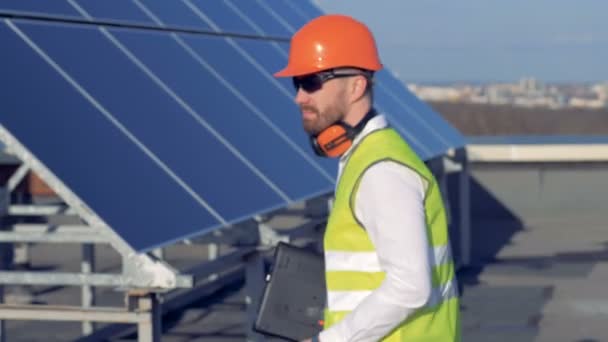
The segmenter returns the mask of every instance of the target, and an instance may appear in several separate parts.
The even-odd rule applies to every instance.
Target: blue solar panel
[[[301,126],[300,112],[294,100],[296,94],[291,79],[287,78],[272,78],[274,83],[279,83],[282,89],[281,92],[291,100],[288,104],[290,108],[284,108],[288,112],[281,111],[273,120],[281,123],[281,127],[289,133],[305,151],[309,152],[310,154],[325,171],[333,177],[337,172],[337,161],[333,159],[322,158],[315,155],[311,149],[308,137]],[[241,39],[237,41],[238,45],[257,61],[263,68],[266,75],[269,77],[277,71],[283,68],[286,62],[285,55],[280,51],[285,51],[280,45],[288,46],[287,44],[283,44],[253,40]]]
[[[250,25],[250,26],[259,28],[262,31],[255,30],[257,34],[288,39],[292,36],[291,31],[283,24],[279,20],[276,15],[268,11],[264,4],[254,0],[253,1],[223,0],[228,4],[230,4],[232,8],[237,8],[239,15],[243,17],[244,21]]]
[[[136,249],[142,249],[217,225],[218,221],[119,130],[71,85],[54,70],[3,22],[0,25],[0,40],[6,48],[0,66],[3,81],[0,86],[0,122],[88,205]],[[99,35],[92,31],[60,29],[43,25],[36,27],[29,24],[22,25],[42,36],[48,31],[47,39],[62,31],[72,38],[78,37],[65,31],[78,31],[82,36],[71,42],[66,39],[54,39],[53,44],[68,45],[66,51],[74,51],[72,43],[90,39],[94,42],[99,40]],[[120,83],[114,83],[107,88],[121,93]],[[100,62],[104,59],[91,56],[93,61]],[[22,75],[35,75],[35,82],[30,78]],[[92,68],[97,70],[106,66],[100,65]],[[152,115],[145,112],[136,115]],[[141,122],[144,127],[150,123]]]
[[[267,7],[268,7],[275,13],[282,18],[287,22],[294,32],[304,25],[309,20],[304,17],[292,7],[290,5],[287,1],[283,0],[263,0]]]
[[[82,18],[80,14],[65,0],[0,0],[0,12],[11,13],[60,16],[76,18]]]
[[[110,112],[114,115],[179,176],[214,209],[227,220],[248,217],[258,212],[285,204],[285,199],[258,175],[206,129],[197,120],[156,84],[141,70],[97,30],[86,28],[75,28],[28,24],[23,26],[25,31],[37,42]],[[229,181],[229,186],[218,186],[218,178]],[[75,43],[80,49],[71,49]]]
[[[293,9],[297,9],[297,12],[305,16],[309,20],[313,18],[317,17],[323,14],[323,13],[318,7],[308,0],[301,0],[297,1],[290,1],[289,3]]]
[[[262,112],[267,114],[275,124],[279,127],[298,144],[303,151],[313,155],[306,135],[302,128],[299,113],[293,99],[295,91],[288,92],[276,80],[269,71],[270,67],[286,61],[278,54],[274,54],[271,43],[257,40],[245,39],[238,40],[238,45],[234,44],[230,49],[224,41],[202,36],[186,36],[186,40],[199,55],[204,57],[209,63],[242,93],[251,95],[256,105]],[[317,157],[318,162],[322,164],[326,171],[333,175],[335,171],[335,161]],[[250,70],[244,77],[244,71],[235,67],[241,63],[253,67],[255,62],[263,68],[259,70]],[[242,46],[247,46],[253,54],[244,54],[236,49]],[[255,56],[255,60],[246,60],[247,56]]]
[[[153,20],[148,17],[136,3],[129,0],[105,0],[101,1],[97,0],[74,0],[77,4],[79,6],[86,11],[88,15],[97,20],[106,21],[114,21],[127,22],[137,24],[154,25]]]
[[[310,195],[311,189],[332,189],[331,178],[319,177],[323,175],[315,168],[316,164],[312,159],[306,160],[303,155],[309,154],[307,149],[299,152],[290,145],[297,146],[292,137],[273,124],[269,119],[285,115],[276,108],[272,113],[264,113],[257,109],[257,95],[255,91],[240,93],[235,90],[231,92],[228,87],[234,87],[223,76],[210,66],[206,65],[206,59],[210,53],[222,56],[230,55],[227,51],[232,49],[224,39],[219,37],[210,37],[199,42],[200,55],[193,56],[187,52],[189,48],[183,40],[174,39],[167,34],[152,34],[121,30],[114,32],[118,39],[122,42],[152,70],[187,102],[202,118],[206,120],[232,143],[267,176],[292,199],[300,199]],[[251,74],[251,67],[245,63],[239,63],[231,66],[239,75]]]
[[[243,20],[231,6],[223,1],[192,0],[185,2],[191,4],[198,15],[199,15],[211,26],[218,32],[242,34],[251,35],[255,35],[255,31]]]
[[[16,21],[18,27],[56,63],[64,77],[22,40],[3,22],[0,26],[0,39],[11,52],[2,54],[1,74],[7,76],[0,94],[0,122],[72,190],[136,250],[143,251],[199,234],[223,224],[235,222],[289,203],[331,191],[337,169],[337,160],[316,157],[311,149],[294,99],[295,93],[289,79],[275,79],[272,74],[286,65],[289,46],[285,41],[309,19],[320,14],[312,3],[290,3],[284,0],[216,1],[115,0],[109,1],[79,0],[74,8],[68,2],[0,0],[0,11],[37,11],[62,15],[78,16],[78,10],[95,20],[250,35],[267,39],[232,38],[209,35],[180,34],[131,28],[101,28],[97,26]],[[380,72],[377,104],[424,159],[444,152],[449,145],[444,141],[462,137],[412,94],[389,73]],[[35,75],[36,79],[22,78],[23,74]],[[74,78],[71,85],[65,77]]]
[[[139,1],[140,6],[146,9],[151,13],[166,26],[184,28],[199,29],[213,31],[210,26],[187,5],[184,1],[151,0],[146,0],[144,1]]]

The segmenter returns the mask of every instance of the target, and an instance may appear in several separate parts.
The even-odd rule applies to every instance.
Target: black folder
[[[258,332],[283,338],[289,340],[299,341],[313,336],[319,333],[322,329],[321,325],[326,299],[324,260],[323,256],[308,250],[285,243],[280,243],[276,246],[274,264],[266,284],[254,328]]]

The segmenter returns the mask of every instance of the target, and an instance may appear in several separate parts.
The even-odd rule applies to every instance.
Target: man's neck
[[[365,116],[371,109],[371,104],[367,103],[367,104],[359,106],[354,106],[345,117],[343,121],[352,127],[356,126]]]

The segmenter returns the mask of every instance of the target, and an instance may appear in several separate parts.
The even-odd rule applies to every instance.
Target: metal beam
[[[81,272],[84,274],[91,274],[95,272],[95,249],[94,245],[88,244],[83,244],[82,249]],[[83,308],[89,308],[93,307],[96,303],[95,292],[95,288],[89,285],[83,285],[81,288],[81,303]],[[95,327],[93,322],[87,321],[82,321],[82,331],[83,335],[87,335],[93,332]]]
[[[471,265],[472,243],[471,221],[470,204],[470,183],[469,162],[466,148],[461,148],[456,151],[456,158],[461,166],[461,171],[459,175],[459,186],[458,193],[459,197],[458,204],[460,210],[459,217],[460,253],[461,259],[461,266],[465,267]]]
[[[0,284],[40,285],[49,285],[80,286],[84,285],[97,286],[115,286],[127,288],[144,287],[141,281],[132,275],[114,274],[95,274],[73,273],[51,272],[27,272],[5,271],[0,271]],[[193,281],[192,276],[182,275],[178,275],[176,279],[175,287],[184,287],[182,288],[192,287]]]
[[[13,231],[0,231],[0,242],[35,242],[58,243],[109,243],[108,239],[96,229],[86,226],[67,225],[55,226],[42,224],[38,225],[33,224],[29,225],[13,225]]]
[[[473,162],[503,162],[507,163],[528,162],[603,162],[608,161],[608,144],[538,144],[534,145],[528,144],[471,144],[466,147],[469,156],[469,160]]]
[[[193,302],[199,301],[201,298],[210,297],[223,288],[228,285],[243,281],[244,277],[244,266],[240,265],[239,267],[231,271],[226,272],[213,281],[204,283],[192,289],[184,290],[176,290],[169,293],[163,297],[163,302],[161,307],[161,311],[163,315],[179,310]],[[78,342],[106,341],[118,335],[127,335],[137,332],[137,327],[131,325],[117,324],[112,324],[97,330],[90,335],[76,340]]]
[[[27,174],[29,170],[29,167],[25,164],[21,164],[17,170],[12,175],[7,182],[7,187],[10,192],[14,191],[16,188],[21,182]]]
[[[64,205],[21,205],[13,204],[9,206],[8,215],[21,216],[48,216],[61,214],[68,215],[76,215],[76,213],[73,209],[68,207]]]
[[[0,319],[13,320],[31,320],[54,321],[82,321],[84,320],[98,322],[121,323],[136,323],[145,322],[150,320],[150,312],[130,312],[123,309],[103,307],[97,307],[93,309],[81,308],[70,306],[29,305],[10,305],[0,304]]]

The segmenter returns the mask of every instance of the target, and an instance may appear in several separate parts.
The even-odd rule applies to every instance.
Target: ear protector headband
[[[310,137],[311,145],[314,151],[318,156],[327,157],[339,157],[345,153],[352,145],[355,138],[363,129],[368,121],[376,115],[376,111],[372,108],[358,124],[353,127],[341,121],[339,121],[329,126],[319,133]]]

